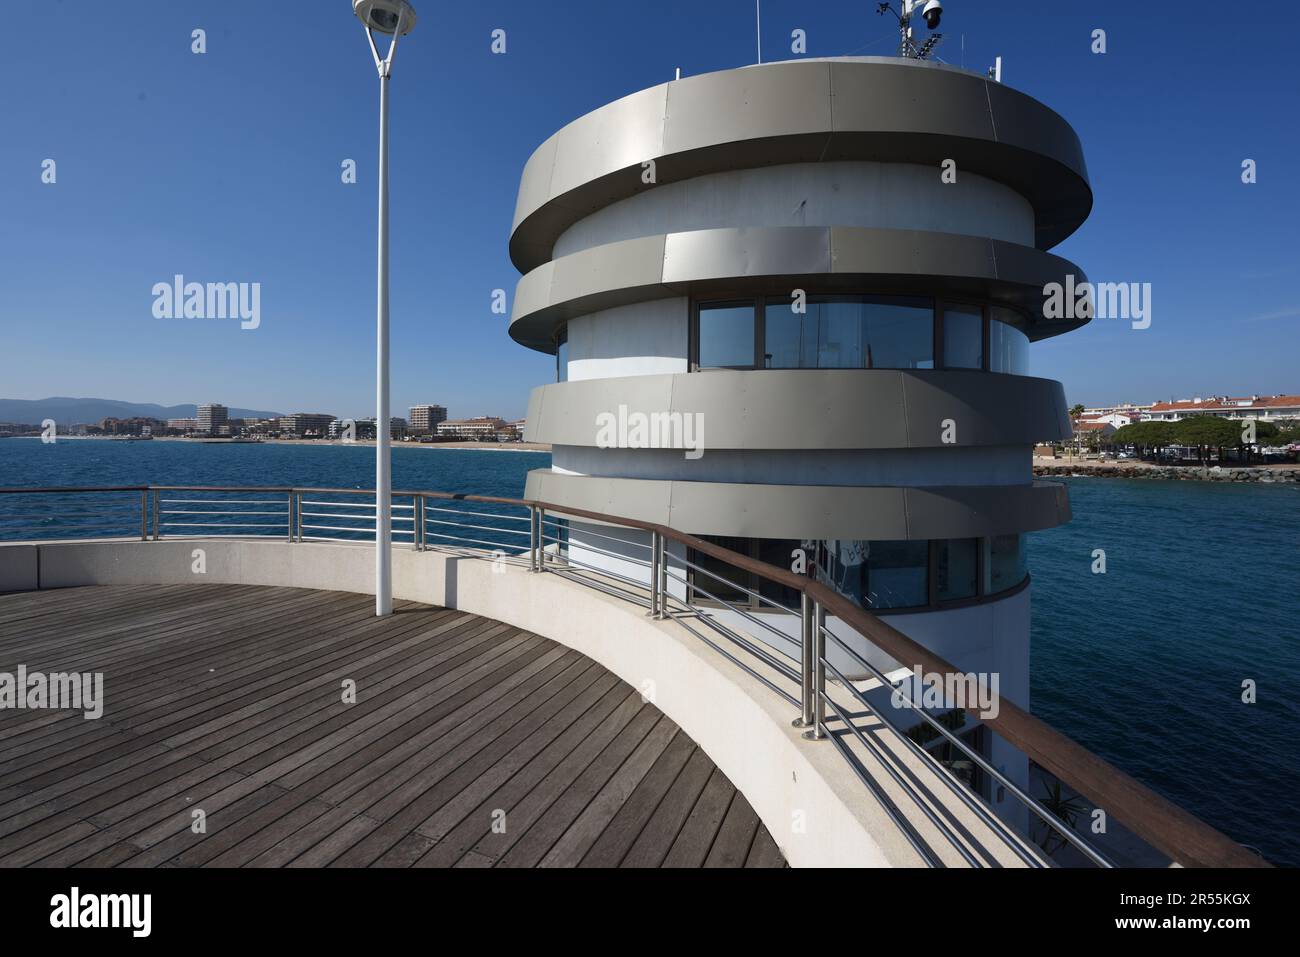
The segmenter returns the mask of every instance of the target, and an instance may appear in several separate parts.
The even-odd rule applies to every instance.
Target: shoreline
[[[1253,484],[1300,484],[1300,464],[1287,463],[1252,466],[1236,466],[1160,465],[1146,462],[1081,460],[1077,461],[1034,457],[1032,469],[1035,477],[1066,477],[1070,476],[1159,480],[1225,482]]]

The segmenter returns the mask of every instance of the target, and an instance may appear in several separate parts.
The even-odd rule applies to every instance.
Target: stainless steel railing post
[[[813,643],[814,602],[807,594],[801,594],[800,673],[801,699],[801,715],[791,723],[796,728],[810,727],[814,721],[813,706]]]
[[[658,588],[659,598],[659,617],[663,619],[669,617],[668,598],[669,600],[668,582],[667,540],[661,533],[660,537],[659,560],[659,584]]]
[[[295,502],[295,514],[296,542],[301,543],[303,539],[302,527],[302,493],[296,490],[294,494]]]
[[[651,602],[649,616],[655,619],[663,618],[661,611],[662,603],[660,567],[663,559],[663,538],[660,532],[652,530],[651,537],[650,596]]]
[[[538,510],[536,506],[529,505],[530,517],[530,531],[529,533],[530,539],[529,543],[530,553],[529,572],[538,572],[538,541],[539,535]]]
[[[141,541],[148,541],[148,490],[141,490],[140,497],[140,513],[141,517],[140,530]]]
[[[414,539],[416,551],[422,551],[426,549],[425,504],[425,499],[423,495],[415,495],[414,500],[414,510],[416,518]]]
[[[538,534],[538,563],[537,572],[545,572],[546,560],[545,521],[546,512],[544,508],[539,507],[537,512]]]
[[[294,543],[296,539],[295,534],[295,494],[292,490],[287,493],[287,539],[290,544]]]
[[[826,737],[825,726],[825,622],[824,610],[820,602],[813,602],[812,625],[812,677],[813,685],[811,698],[812,712],[810,729],[804,732],[803,737],[810,740],[820,740]]]
[[[159,494],[156,490],[152,492],[152,516],[153,540],[157,541],[162,537],[159,518]]]

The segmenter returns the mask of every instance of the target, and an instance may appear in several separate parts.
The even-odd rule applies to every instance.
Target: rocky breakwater
[[[1300,468],[1221,467],[1128,465],[1090,462],[1070,464],[1034,465],[1033,473],[1038,477],[1082,475],[1100,477],[1164,480],[1188,480],[1222,482],[1250,482],[1270,484],[1300,484]]]

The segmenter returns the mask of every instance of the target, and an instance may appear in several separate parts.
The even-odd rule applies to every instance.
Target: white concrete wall
[[[597,477],[755,484],[837,486],[947,486],[1026,485],[1032,482],[1032,449],[1020,446],[979,446],[918,449],[709,451],[707,427],[703,435],[705,452],[699,459],[687,459],[682,450],[654,449],[612,449],[556,445],[552,451],[552,468],[556,473]]]
[[[688,372],[689,304],[685,297],[677,297],[632,304],[600,311],[570,320],[568,324],[568,380],[573,380]]]
[[[864,161],[839,162],[790,164],[716,173],[677,182],[663,182],[591,214],[570,227],[556,240],[555,258],[593,247],[636,237],[713,228],[804,226],[829,226],[924,230],[989,237],[1033,247],[1035,216],[1030,202],[1009,187],[959,168],[956,183],[943,184],[938,167]]]

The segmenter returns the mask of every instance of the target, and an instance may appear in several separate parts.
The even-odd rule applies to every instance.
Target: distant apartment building
[[[415,435],[427,435],[435,432],[439,423],[447,420],[447,409],[439,405],[430,404],[410,407],[410,432]]]
[[[280,417],[279,426],[281,433],[287,433],[297,437],[323,437],[328,434],[331,423],[335,421],[335,417],[329,414],[311,413],[295,413],[290,415]]]
[[[166,420],[167,429],[182,432],[192,432],[198,430],[198,422],[197,418],[174,418]]]
[[[1082,414],[1083,418],[1103,418],[1109,416],[1123,416],[1128,418],[1130,422],[1141,421],[1152,407],[1152,403],[1144,404],[1128,403],[1108,406],[1085,408]]]
[[[123,419],[110,417],[100,421],[98,428],[103,434],[114,435],[151,435],[155,430],[161,431],[166,427],[164,421],[145,417],[135,417]]]
[[[1177,421],[1195,415],[1207,415],[1231,419],[1253,419],[1265,421],[1300,419],[1300,395],[1276,395],[1272,396],[1253,395],[1246,397],[1213,396],[1154,403],[1144,417],[1156,421]]]
[[[508,425],[504,419],[484,416],[467,419],[442,421],[437,426],[437,435],[445,437],[486,441],[495,441],[499,432],[507,431]]]
[[[196,419],[197,423],[197,431],[209,434],[219,434],[223,428],[228,426],[228,407],[215,403],[206,403],[198,406]]]
[[[1115,430],[1124,426],[1140,420],[1141,414],[1133,410],[1117,411],[1106,412],[1090,412],[1086,411],[1076,419],[1076,423],[1085,424],[1102,424],[1111,426]]]
[[[359,440],[374,440],[376,436],[376,419],[374,417],[355,420],[355,432],[354,439]],[[407,435],[407,423],[405,419],[400,417],[390,417],[390,435],[392,439],[401,440]],[[341,428],[335,430],[332,436],[342,433]]]

